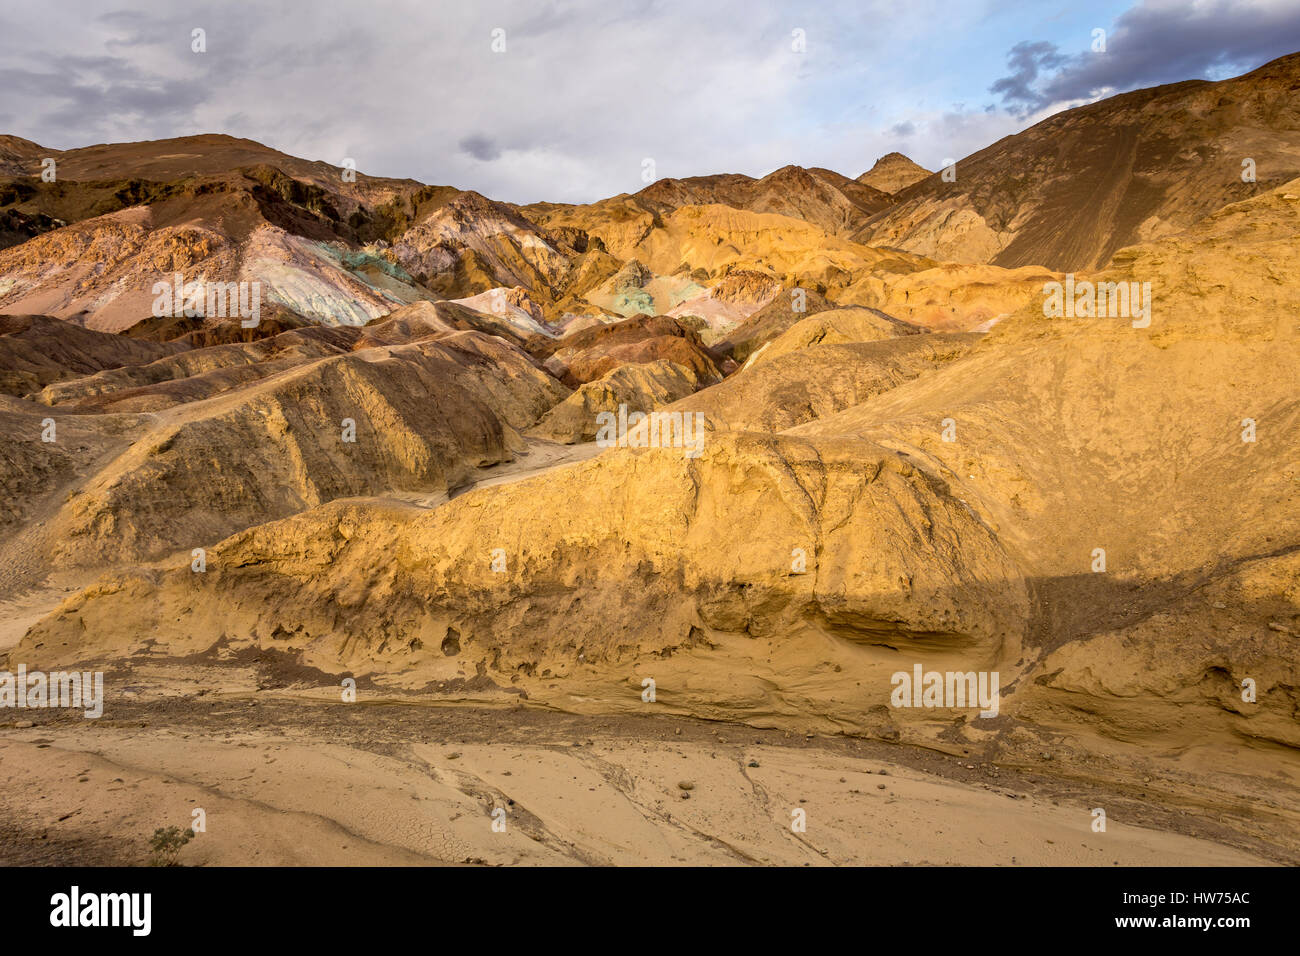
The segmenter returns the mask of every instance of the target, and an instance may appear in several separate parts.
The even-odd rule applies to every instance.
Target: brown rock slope
[[[796,291],[792,289],[781,292],[770,302],[756,311],[728,333],[727,337],[713,346],[716,352],[742,365],[753,352],[807,316],[834,307],[831,303],[814,291],[804,290]]]
[[[260,380],[312,360],[378,346],[402,345],[433,338],[455,330],[478,331],[521,345],[524,341],[499,325],[492,317],[448,302],[418,302],[362,327],[345,326],[323,327],[304,323],[280,333],[248,341],[222,341],[238,334],[261,330],[240,329],[237,322],[204,326],[175,340],[180,343],[197,343],[213,337],[219,343],[171,355],[148,363],[112,369],[52,384],[32,397],[44,404],[86,410],[153,411],[199,400]],[[94,342],[131,343],[138,326],[116,337],[94,333],[60,322],[53,334],[63,338],[92,337]]]
[[[978,510],[1029,580],[1037,610],[1028,622],[1027,647],[1041,663],[1015,699],[1019,714],[1059,728],[1081,724],[1119,740],[1161,741],[1174,748],[1214,742],[1246,759],[1273,744],[1300,745],[1294,718],[1300,679],[1294,645],[1300,613],[1289,574],[1300,542],[1300,401],[1292,384],[1300,370],[1297,319],[1300,180],[1253,199],[1225,207],[1178,236],[1120,251],[1102,279],[1150,282],[1155,303],[1149,328],[1134,328],[1130,318],[1044,318],[1040,298],[994,329],[970,357],[849,410],[794,430],[802,438],[862,436],[896,449],[919,467],[949,478],[956,493]],[[1248,678],[1258,685],[1258,701],[1245,703],[1242,682]],[[943,419],[952,419],[956,441],[942,441]],[[1097,574],[1098,549],[1104,550],[1105,571]],[[1252,421],[1257,440],[1243,441]]]
[[[779,432],[860,404],[869,398],[963,356],[978,340],[978,335],[936,334],[876,340],[819,344],[777,356],[770,362],[755,362],[720,385],[674,404],[669,410],[687,410],[703,412],[708,427]]]
[[[233,171],[250,170],[263,180],[265,200],[274,192],[297,194],[294,199],[323,213],[328,206],[340,223],[361,213],[354,224],[370,219],[376,210],[387,212],[429,201],[438,187],[424,187],[419,182],[368,176],[360,171],[345,179],[341,156],[337,164],[300,159],[247,139],[220,134],[201,134],[162,140],[97,145],[60,151],[13,137],[0,137],[0,174],[13,178],[8,190],[0,196],[0,205],[13,204],[17,209],[42,211],[71,223],[172,194],[195,191],[188,184],[204,183],[207,189],[221,189]],[[56,175],[54,183],[41,182],[41,158],[56,159]],[[266,171],[279,171],[280,177],[268,176]]]
[[[184,345],[139,341],[80,328],[47,316],[31,315],[0,315],[0,392],[19,396],[38,391],[52,382],[90,374],[108,368],[144,364],[183,350]]]
[[[76,222],[0,251],[0,307],[7,311],[50,314],[105,331],[121,331],[151,316],[156,302],[155,285],[181,273],[184,282],[257,282],[259,302],[269,310],[276,306],[326,324],[361,324],[404,303],[433,296],[374,253],[352,250],[317,219],[280,216],[281,206],[296,214],[297,208],[286,202],[262,203],[253,192],[233,187],[227,191],[193,196],[184,193]]]
[[[913,325],[939,331],[985,331],[1003,318],[1020,309],[1027,300],[1041,297],[1044,283],[1054,280],[1064,280],[1064,276],[1039,267],[1008,269],[993,266],[945,263],[899,277],[865,276],[839,295],[840,303],[868,306]]]
[[[1176,233],[1225,204],[1246,199],[1300,175],[1300,107],[1295,92],[1300,79],[1300,54],[1291,54],[1240,77],[1219,82],[1190,81],[1131,92],[1063,112],[957,162],[955,183],[933,176],[897,193],[897,205],[876,216],[855,238],[943,260],[1013,267],[1035,265],[1066,271],[1100,267],[1123,246]],[[1257,183],[1242,182],[1243,160],[1253,159]]]
[[[562,287],[572,267],[569,258],[551,246],[535,226],[508,206],[467,191],[412,225],[393,242],[390,255],[404,270],[444,298],[455,298],[502,286],[522,286],[534,296],[549,302],[552,289]]]
[[[989,665],[1018,655],[1020,622],[1026,614],[1025,584],[988,529],[936,479],[882,448],[855,439],[813,443],[776,436],[719,435],[695,461],[675,449],[619,450],[546,477],[469,493],[433,511],[342,504],[238,535],[214,551],[205,576],[183,570],[131,575],[102,583],[70,601],[26,637],[24,660],[125,650],[137,642],[107,616],[125,606],[143,608],[132,634],[150,634],[177,652],[206,648],[219,635],[307,652],[304,659],[371,673],[409,671],[418,684],[482,665],[493,679],[545,694],[546,679],[572,678],[571,690],[598,672],[614,695],[640,702],[640,664],[681,655],[701,670],[689,685],[665,682],[664,698],[706,713],[763,721],[782,711],[829,712],[847,727],[882,722],[852,684],[887,680],[888,659],[900,650]],[[854,707],[827,706],[806,670],[821,667]],[[796,548],[807,552],[811,574],[791,570]],[[505,571],[492,570],[497,554],[504,555]],[[801,656],[799,671],[777,675]]]
[[[0,252],[0,309],[51,314],[113,332],[150,317],[154,283],[181,272],[187,281],[256,281],[263,286],[262,302],[269,309],[275,305],[327,324],[361,324],[404,303],[433,296],[398,265],[386,243],[455,198],[459,192],[408,181],[344,176],[340,167],[297,159],[248,141],[221,136],[201,136],[154,142],[105,145],[61,152],[36,149],[58,161],[56,180],[43,182],[37,167],[21,161],[0,179],[0,247],[12,246]]]
[[[774,302],[782,291],[782,281],[772,274],[753,270],[731,268],[704,293],[687,298],[665,314],[700,321],[700,330],[706,344],[714,345],[759,311]]]
[[[41,168],[41,158],[46,157],[56,157],[60,151],[47,149],[34,142],[12,135],[0,135],[0,175],[8,176],[39,175]]]
[[[568,227],[580,229],[600,241],[610,255],[625,262],[634,259],[657,276],[691,275],[704,282],[716,281],[734,269],[767,273],[787,287],[800,286],[832,297],[864,275],[897,276],[934,265],[926,259],[899,251],[875,249],[842,237],[820,225],[786,213],[753,211],[718,203],[683,206],[667,212],[650,211],[628,199],[619,197],[588,206],[529,209],[548,228]]]
[[[892,195],[932,174],[901,153],[892,152],[877,160],[871,170],[857,177],[856,182],[869,186]]]
[[[568,224],[576,219],[621,221],[649,229],[660,219],[685,206],[719,205],[759,213],[772,213],[802,220],[835,235],[855,231],[873,214],[889,208],[894,202],[885,191],[860,179],[854,180],[827,169],[787,165],[759,179],[739,174],[724,174],[676,179],[660,178],[636,194],[623,194],[585,206],[542,203],[521,207],[523,212],[538,223]]]
[[[26,527],[41,525],[65,502],[68,485],[91,474],[98,463],[119,453],[144,426],[139,415],[100,415],[62,418],[32,403],[0,395],[0,424],[9,440],[0,444],[0,528],[9,538],[0,542],[6,560],[0,562],[0,595],[13,587],[19,573],[31,573],[42,579],[49,569],[48,547],[31,548],[13,539]],[[32,567],[20,570],[12,545],[17,544]],[[48,420],[54,418],[54,432],[48,432]]]
[[[572,388],[596,380],[622,365],[647,363],[665,359],[684,367],[701,383],[715,383],[723,377],[716,357],[704,346],[697,333],[679,320],[663,316],[639,316],[639,317],[583,329],[557,340],[538,336],[529,340],[528,350],[544,362],[549,370]]]
[[[745,367],[751,367],[810,346],[886,340],[900,336],[918,334],[922,329],[901,321],[879,310],[867,308],[846,308],[820,311],[797,322],[775,339],[765,344],[748,359]]]
[[[77,567],[152,557],[217,541],[233,531],[339,497],[398,491],[445,494],[478,467],[511,459],[524,446],[521,433],[568,393],[531,358],[504,339],[474,331],[456,331],[427,318],[423,325],[396,318],[397,330],[303,329],[258,342],[184,352],[152,363],[58,384],[45,398],[65,403],[49,407],[18,401],[8,406],[19,441],[7,445],[6,482],[18,500],[14,520],[44,515],[4,547],[27,554],[38,540],[54,567]],[[41,420],[54,419],[59,438],[53,443],[40,442]],[[155,412],[147,416],[103,414],[105,410]]]
[[[702,318],[705,342],[717,340],[790,286],[838,296],[869,281],[881,284],[934,263],[901,252],[874,249],[847,238],[896,201],[884,192],[825,169],[782,168],[761,179],[728,175],[657,181],[633,196],[622,195],[586,206],[510,206],[469,191],[344,173],[341,167],[291,157],[247,140],[205,135],[147,143],[108,144],[59,152],[10,138],[3,147],[9,176],[0,171],[0,310],[54,315],[102,331],[121,331],[144,321],[153,328],[182,316],[155,316],[155,285],[181,273],[184,282],[238,282],[259,288],[262,308],[287,326],[305,321],[329,325],[363,325],[413,302],[451,298],[484,312],[497,312],[478,299],[502,292],[528,297],[528,309],[501,311],[520,335],[564,330],[619,316],[667,314]],[[44,182],[32,161],[48,152],[58,161],[56,181]],[[855,290],[845,301],[864,302]]]
[[[308,361],[349,352],[358,339],[353,329],[312,327],[288,332],[252,343],[235,343],[185,351],[147,364],[113,369],[50,385],[32,398],[63,412],[110,411],[152,412],[207,398],[255,382]]]
[[[621,404],[631,411],[649,412],[687,397],[701,386],[694,370],[665,359],[660,359],[653,362],[621,365],[595,380],[582,385],[569,397],[549,411],[531,431],[532,435],[567,444],[595,441],[599,427],[596,417],[602,412],[617,413]]]

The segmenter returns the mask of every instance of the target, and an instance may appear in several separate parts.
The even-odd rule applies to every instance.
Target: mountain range
[[[648,677],[665,713],[795,733],[844,734],[1136,792],[1155,777],[1166,807],[1215,819],[1196,833],[1270,861],[1300,861],[1300,582],[1300,53],[1239,77],[1141,89],[1068,110],[933,172],[894,152],[854,173],[786,165],[760,178],[730,173],[666,180],[587,204],[502,203],[469,189],[374,177],[218,133],[57,151],[10,135],[0,140],[0,592],[9,621],[0,644],[14,666],[148,671],[190,693],[223,664],[251,660],[257,688],[289,694],[355,677],[383,699],[445,700],[615,716],[642,713]],[[1001,674],[999,715],[891,707],[891,676],[913,669]],[[655,412],[703,425],[695,455],[628,418]],[[187,314],[178,291],[229,284],[243,312]],[[1052,287],[1070,290],[1068,314],[1048,308]]]

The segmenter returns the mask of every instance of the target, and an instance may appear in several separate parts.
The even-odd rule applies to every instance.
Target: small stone
[[[683,780],[678,782],[677,786],[684,791],[689,791],[694,789],[694,782]]]
[[[755,760],[750,760],[747,767],[753,768],[757,768],[760,766],[759,762]]]
[[[1278,622],[1269,622],[1268,626],[1270,630],[1283,633],[1290,633],[1290,630],[1284,625]]]
[[[14,726],[19,729],[25,729],[35,727],[34,722],[27,720],[15,722]]]
[[[680,796],[681,796],[681,799],[686,800],[690,799],[690,794],[686,792],[682,792]]]
[[[878,784],[877,787],[880,790],[884,790],[886,789],[886,785],[884,784]]]

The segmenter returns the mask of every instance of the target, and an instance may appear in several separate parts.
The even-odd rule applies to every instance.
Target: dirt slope
[[[1126,93],[1062,112],[957,162],[953,183],[935,175],[897,193],[897,205],[879,214],[854,237],[943,260],[1014,267],[1036,265],[1066,271],[1101,267],[1123,246],[1176,233],[1224,205],[1257,195],[1300,175],[1300,110],[1294,90],[1300,81],[1300,54],[1291,54],[1240,77],[1219,82],[1191,81]],[[1253,159],[1255,182],[1243,182],[1243,160]]]

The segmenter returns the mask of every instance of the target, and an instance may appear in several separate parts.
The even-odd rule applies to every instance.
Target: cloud
[[[93,0],[31,6],[18,18],[0,12],[0,114],[22,117],[20,128],[3,129],[55,148],[216,132],[250,138],[291,154],[337,163],[350,156],[364,172],[469,188],[509,201],[586,201],[642,188],[642,160],[652,158],[661,177],[737,171],[754,175],[791,163],[860,172],[896,146],[902,130],[923,128],[912,121],[918,91],[944,82],[929,66],[936,49],[920,41],[948,7],[946,0],[916,0],[900,12],[887,0],[775,0],[755,8],[750,0],[482,0],[473,4],[356,5],[352,0],[316,0],[308,15],[284,5],[239,0],[218,4],[188,0],[119,0],[108,14]],[[947,14],[950,23],[978,24],[979,9]],[[206,30],[207,52],[191,52],[191,30]],[[505,52],[493,52],[493,30],[505,29]],[[791,48],[794,29],[806,31],[806,50]]]
[[[1012,73],[998,80],[990,88],[990,92],[1001,95],[1003,103],[1013,110],[1019,109],[1027,111],[1038,108],[1043,105],[1040,101],[1042,95],[1034,89],[1041,71],[1058,70],[1067,63],[1067,58],[1060,54],[1056,44],[1045,41],[1033,42],[1022,41],[1014,46],[1008,54],[1007,61]]]
[[[1092,100],[1111,93],[1196,78],[1218,78],[1245,72],[1280,56],[1300,50],[1300,5],[1290,0],[1143,0],[1119,16],[1107,34],[1104,53],[1091,50],[1091,35],[1080,44],[1089,47],[1087,51],[1065,55],[1054,42],[1018,42],[1008,53],[1009,74],[995,81],[989,90],[1000,96],[1003,106],[1020,117],[1047,109]]]
[[[507,201],[587,201],[642,188],[642,160],[652,158],[660,177],[729,172],[759,175],[790,163],[858,174],[904,141],[909,156],[930,168],[1019,130],[1019,119],[1050,101],[1070,102],[1100,90],[1201,75],[1219,61],[1255,63],[1300,44],[1287,14],[1300,0],[1192,0],[1193,6],[1148,0],[1116,20],[1106,55],[1077,56],[1067,49],[1069,24],[1052,22],[1060,0],[1026,0],[1015,17],[989,17],[987,2],[860,0],[774,0],[758,5],[747,0],[483,0],[472,4],[428,3],[358,5],[352,0],[315,0],[309,11],[252,0],[118,0],[107,14],[96,0],[65,0],[26,7],[20,17],[0,10],[0,114],[21,118],[2,129],[54,148],[218,132],[252,139],[291,154],[336,163],[351,157],[365,173],[470,188]],[[1013,60],[995,90],[1007,107],[987,113],[982,91],[1003,71],[997,51],[1008,49]],[[1016,46],[1026,21],[1057,31]],[[207,52],[191,52],[191,30],[206,30]],[[506,52],[493,52],[492,30],[506,30]],[[802,52],[791,45],[795,29],[807,39]]]
[[[205,84],[198,78],[164,82],[158,76],[137,67],[125,58],[113,56],[69,56],[61,59],[57,69],[0,68],[0,85],[12,95],[43,103],[47,122],[58,124],[76,124],[94,130],[103,128],[107,120],[115,124],[126,121],[160,133],[171,129],[174,123],[189,116],[194,107],[206,98]]]
[[[471,135],[460,140],[458,145],[461,151],[478,160],[488,162],[499,159],[502,154],[501,150],[492,138],[481,135]]]

